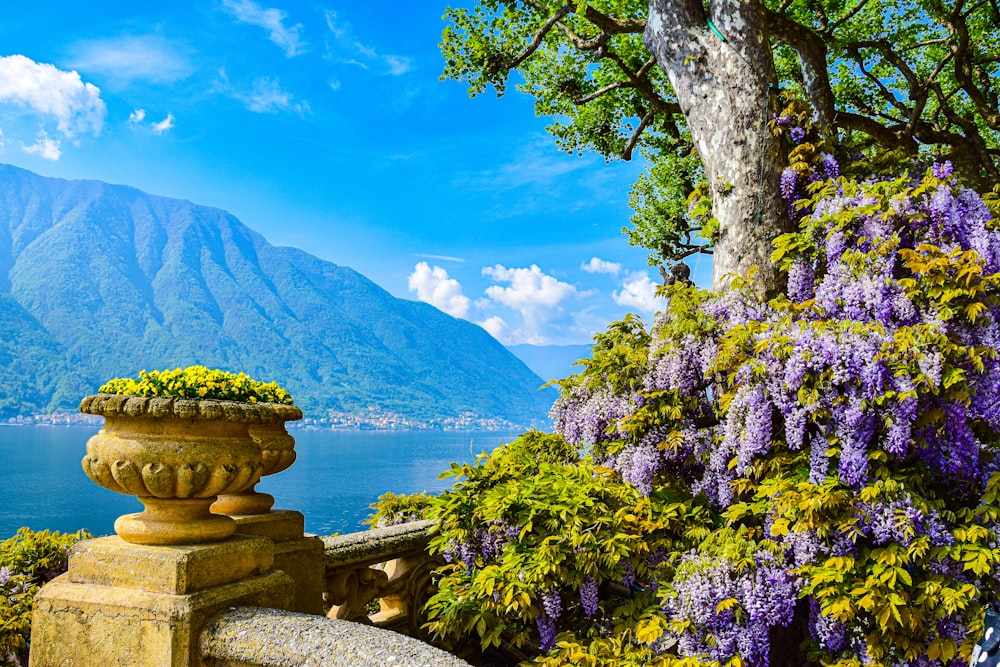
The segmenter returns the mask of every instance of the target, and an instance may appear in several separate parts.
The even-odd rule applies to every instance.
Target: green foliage
[[[445,59],[444,77],[467,81],[471,95],[478,95],[492,85],[498,96],[504,94],[513,68],[520,74],[519,90],[536,97],[535,113],[555,119],[549,129],[562,149],[571,152],[594,150],[609,159],[622,156],[635,133],[637,110],[649,107],[642,91],[629,84],[628,72],[642,71],[649,58],[639,29],[615,35],[604,41],[604,52],[577,48],[580,40],[592,39],[602,31],[592,19],[595,13],[641,21],[649,11],[646,3],[638,0],[597,0],[571,7],[558,1],[522,2],[488,0],[470,8],[449,8],[445,16],[447,23],[440,48]],[[642,78],[651,90],[664,91],[667,77],[657,67],[645,67]],[[663,141],[662,129],[641,133],[637,146],[655,146]],[[562,14],[561,29],[546,30],[533,51],[529,47],[552,16]]]
[[[924,0],[767,0],[760,24],[745,25],[746,34],[731,34],[725,47],[711,37],[701,46],[706,52],[761,38],[772,62],[760,63],[759,72],[768,71],[773,61],[781,98],[806,100],[802,125],[822,119],[831,126],[815,128],[820,137],[847,142],[870,158],[888,150],[952,161],[964,180],[985,191],[1000,181],[1000,111],[997,82],[1000,78],[1000,42],[995,35],[1000,13],[997,2],[967,3]],[[518,89],[534,97],[536,114],[553,118],[549,129],[559,147],[572,153],[592,149],[607,159],[631,159],[637,147],[650,165],[632,188],[633,228],[624,230],[632,244],[650,249],[650,264],[673,262],[698,250],[698,237],[713,238],[713,215],[690,216],[683,205],[700,178],[693,140],[667,77],[642,40],[647,16],[664,23],[702,14],[681,3],[650,4],[636,0],[600,0],[575,4],[552,0],[481,0],[469,8],[449,8],[441,45],[445,61],[444,77],[466,82],[473,96],[493,87],[502,96],[512,75],[519,77]],[[674,45],[664,44],[660,62],[698,62],[700,67],[713,67],[703,53],[671,52]],[[766,101],[735,100],[732,108],[755,109]],[[725,25],[727,8],[712,7],[715,23]],[[731,58],[741,47],[721,58]]]
[[[18,530],[14,536],[0,543],[0,567],[6,567],[11,571],[26,575],[35,583],[43,583],[66,571],[67,565],[67,551],[68,547],[83,539],[89,539],[93,537],[88,531],[83,530],[70,534],[62,534],[57,531],[42,530],[37,532],[25,527]]]
[[[397,494],[390,491],[379,496],[378,500],[369,507],[376,511],[363,522],[374,528],[410,522],[420,520],[425,518],[433,497],[429,494],[422,492],[411,494]]]
[[[183,369],[156,371],[140,371],[138,379],[126,378],[112,379],[99,388],[101,393],[150,397],[154,396],[187,399],[201,398],[254,403],[261,402],[268,403],[293,404],[290,394],[275,382],[266,383],[254,380],[243,373],[236,374],[221,370],[209,369],[203,366],[190,366]]]
[[[0,665],[26,665],[30,634],[31,615],[34,596],[44,583],[66,571],[69,546],[83,539],[90,539],[92,535],[82,530],[73,534],[46,531],[34,532],[27,528],[20,528],[14,536],[0,543]]]
[[[665,486],[648,496],[617,479],[609,469],[582,455],[560,436],[529,432],[471,465],[455,466],[444,475],[463,479],[432,502],[430,516],[439,522],[429,548],[452,562],[444,568],[438,591],[427,604],[428,628],[440,638],[458,639],[478,635],[482,648],[514,647],[531,655],[539,652],[534,626],[545,613],[545,598],[558,598],[564,622],[556,650],[559,656],[602,655],[626,645],[636,654],[649,656],[649,646],[661,636],[665,623],[654,587],[623,585],[623,581],[647,582],[668,575],[673,563],[659,559],[659,553],[686,551],[703,535],[710,515],[703,503]],[[585,588],[592,587],[594,609],[588,614],[583,599]]]
[[[704,181],[703,170],[698,156],[685,147],[678,151],[665,150],[658,155],[644,152],[648,165],[632,187],[628,203],[634,212],[631,218],[632,228],[622,228],[630,245],[650,249],[648,260],[650,266],[672,264],[698,252],[710,254],[713,240],[711,227],[704,225],[704,212],[700,207],[706,198],[702,192],[695,193],[696,186]],[[706,210],[710,211],[710,200]]]

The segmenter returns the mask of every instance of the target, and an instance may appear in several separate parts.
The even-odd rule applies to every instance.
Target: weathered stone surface
[[[294,438],[288,434],[285,424],[288,419],[301,417],[301,412],[294,414],[277,409],[272,412],[272,420],[261,423],[250,423],[248,431],[251,437],[261,450],[262,476],[275,474],[283,471],[290,467],[296,458]],[[220,514],[237,515],[267,514],[274,505],[274,497],[269,494],[257,492],[252,484],[248,489],[235,493],[221,494],[212,506],[212,511]]]
[[[413,636],[419,636],[424,620],[420,611],[433,586],[430,581],[430,573],[442,563],[426,553],[426,548],[434,522],[419,521],[324,539],[326,567],[326,600],[330,607],[327,617],[373,624],[388,627]],[[380,612],[369,616],[369,602],[379,598]]]
[[[166,399],[98,394],[85,398],[80,407],[81,411],[105,416],[105,426],[87,442],[87,453],[81,462],[84,472],[96,483],[115,492],[137,496],[146,508],[144,512],[119,518],[114,529],[125,540],[140,544],[196,544],[222,540],[236,532],[235,524],[229,517],[211,514],[209,508],[218,495],[238,493],[253,486],[264,471],[261,447],[251,434],[250,427],[278,420],[283,431],[283,419],[300,417],[302,412],[293,406],[269,404],[246,404],[228,401]]]
[[[323,613],[324,606],[323,593],[325,586],[324,550],[322,540],[315,536],[304,536],[297,539],[275,542],[274,568],[287,573],[295,583],[295,597],[291,609],[298,612],[318,615]]]
[[[205,420],[214,421],[223,420],[247,423],[263,424],[275,421],[294,421],[302,418],[302,411],[298,406],[270,403],[248,403],[207,399],[178,399],[158,397],[142,397],[113,394],[98,394],[85,397],[79,405],[80,412],[108,417],[117,415],[162,417],[175,416],[190,420]]]
[[[320,537],[304,535],[304,516],[299,512],[292,510],[276,510],[263,514],[234,516],[239,534],[265,537],[274,543],[275,562],[274,567],[287,573],[295,582],[296,592],[293,610],[306,613],[319,614],[323,612],[323,592],[325,585],[324,545]]]
[[[260,575],[271,571],[274,561],[274,547],[270,540],[260,537],[237,535],[222,542],[191,546],[135,545],[115,536],[82,541],[71,548],[67,578],[74,583],[98,585],[166,594],[182,595]]]
[[[185,595],[177,595],[72,582],[65,574],[48,583],[36,596],[32,622],[32,640],[29,667],[99,666],[104,667],[191,667],[202,665],[198,650],[198,637],[207,620],[221,609],[242,605],[287,608],[292,601],[292,581],[282,572],[271,573]]]
[[[376,562],[380,556],[384,561],[412,549],[422,549],[428,542],[430,530],[434,527],[434,522],[424,520],[323,539],[326,549],[326,562],[328,568],[365,561]]]
[[[262,514],[238,515],[232,515],[237,525],[239,534],[266,537],[275,542],[286,540],[303,538],[304,532],[304,515],[299,511],[279,509]]]
[[[416,667],[468,667],[468,663],[418,640],[394,632],[350,622],[268,609],[239,608],[221,612],[208,623],[201,636],[200,644],[203,655],[214,659],[213,667],[315,667],[330,665],[341,667],[366,667],[389,665]]]

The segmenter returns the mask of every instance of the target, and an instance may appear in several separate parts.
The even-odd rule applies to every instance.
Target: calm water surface
[[[436,479],[453,462],[471,462],[479,452],[492,450],[501,440],[510,441],[508,433],[341,431],[293,430],[297,455],[296,463],[284,472],[264,478],[256,489],[275,495],[275,508],[294,509],[305,513],[307,532],[322,534],[351,532],[362,529],[361,522],[369,515],[368,505],[384,492],[409,493],[420,491],[438,491],[451,484],[451,480]],[[111,534],[116,516],[143,510],[141,505],[134,497],[117,494],[97,486],[83,474],[80,464],[87,440],[98,428],[54,426],[0,426],[0,491],[0,540],[13,534],[19,526],[72,532],[85,527],[96,535]]]

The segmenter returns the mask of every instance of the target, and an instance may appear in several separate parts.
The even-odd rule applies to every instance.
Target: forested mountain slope
[[[70,181],[48,178],[0,164],[0,415],[74,408],[80,397],[114,375],[134,375],[138,370],[200,364],[237,371],[284,384],[307,413],[320,417],[326,410],[353,411],[374,405],[415,417],[449,416],[465,412],[522,420],[544,417],[553,394],[536,391],[543,381],[477,325],[450,317],[427,304],[397,299],[355,271],[319,259],[297,249],[273,246],[226,211],[95,181]]]

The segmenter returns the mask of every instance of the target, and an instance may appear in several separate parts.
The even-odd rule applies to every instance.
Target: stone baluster
[[[427,554],[426,549],[433,522],[420,521],[324,539],[326,564],[326,599],[330,606],[329,617],[377,625],[420,638],[422,622],[421,608],[432,593],[431,573],[441,562]],[[370,614],[369,603],[379,599],[379,611]]]

